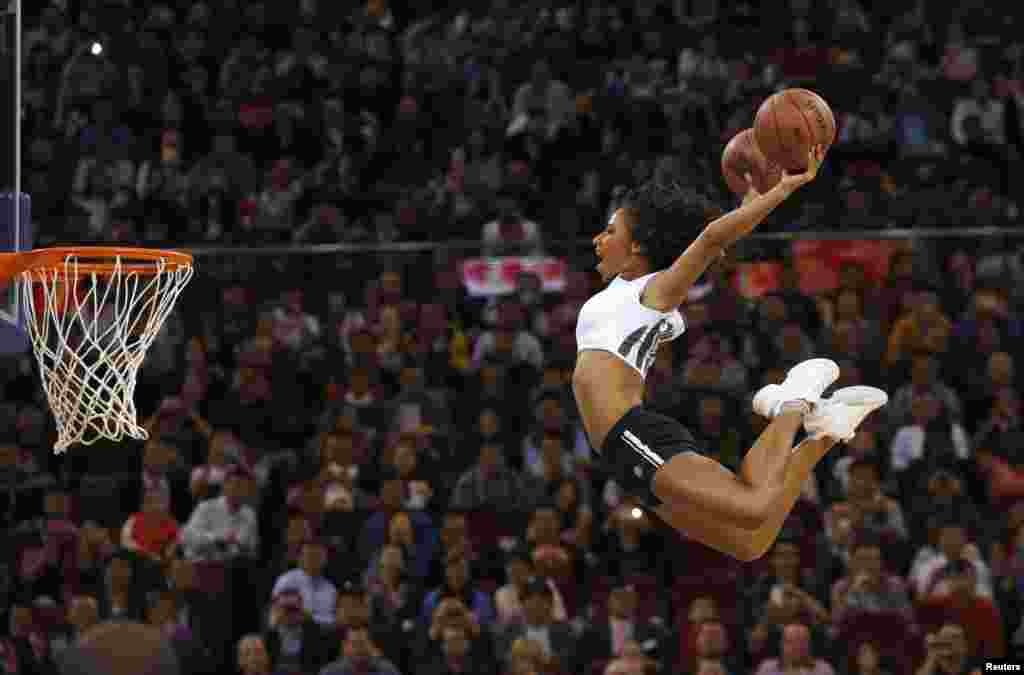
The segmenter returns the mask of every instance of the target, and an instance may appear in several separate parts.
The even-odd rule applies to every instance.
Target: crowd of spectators
[[[775,227],[799,227],[827,221],[835,227],[946,226],[953,221],[989,224],[1017,217],[1011,182],[1021,152],[1022,54],[1017,17],[978,1],[946,7],[924,2],[790,1],[788,10],[764,3],[668,0],[564,3],[403,3],[401,7],[374,0],[359,8],[314,0],[292,3],[182,1],[141,5],[115,0],[64,0],[27,6],[24,44],[25,184],[44,238],[165,244],[509,239],[534,247],[542,240],[561,241],[591,229],[617,186],[667,172],[724,191],[717,161],[725,141],[750,123],[758,102],[781,85],[806,85],[825,95],[839,114],[839,136],[826,171],[800,202],[772,221]]]
[[[731,260],[711,271],[705,294],[686,305],[687,333],[661,350],[648,381],[649,405],[684,420],[714,456],[733,468],[765,423],[752,415],[747,394],[810,355],[840,361],[843,385],[885,386],[892,402],[821,464],[772,552],[744,566],[666,531],[594,463],[569,392],[576,312],[597,284],[591,273],[574,270],[563,293],[544,294],[526,277],[515,294],[490,302],[468,297],[443,266],[426,275],[395,259],[337,257],[335,276],[274,276],[276,259],[243,280],[202,271],[148,354],[136,394],[150,441],[99,444],[55,458],[45,400],[28,355],[0,363],[0,516],[5,533],[0,568],[0,672],[49,675],[58,654],[99,620],[137,620],[164,629],[188,674],[305,675],[777,674],[961,675],[984,658],[1024,655],[1021,547],[1024,524],[1019,307],[1024,268],[1013,250],[996,257],[971,240],[897,250],[881,285],[848,264],[834,290],[809,298],[786,266],[780,289],[751,301],[734,292]],[[1021,147],[1021,45],[1013,15],[977,1],[942,8],[931,3],[790,0],[788,9],[748,2],[415,3],[239,2],[83,2],[25,7],[25,180],[39,239],[159,245],[480,240],[488,253],[535,252],[594,228],[616,188],[661,173],[725,190],[717,168],[721,145],[751,120],[758,101],[781,84],[804,84],[822,92],[836,109],[840,133],[823,176],[770,223],[777,228],[990,225],[1017,219],[1013,188]]]

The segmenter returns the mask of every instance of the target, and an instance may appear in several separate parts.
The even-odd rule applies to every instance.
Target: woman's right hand
[[[750,173],[745,173],[744,178],[748,187],[746,193],[743,198],[742,203],[745,204],[761,196],[761,194],[756,187],[753,175]]]
[[[815,145],[808,148],[808,166],[802,173],[790,173],[784,171],[778,186],[785,190],[790,194],[809,182],[813,181],[816,177],[825,157],[825,147],[820,145]]]

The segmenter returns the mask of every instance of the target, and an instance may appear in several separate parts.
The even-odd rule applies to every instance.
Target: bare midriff
[[[612,352],[598,350],[585,350],[578,354],[572,381],[574,394],[584,427],[591,444],[595,450],[602,450],[606,437],[613,427],[629,410],[642,404],[645,390],[642,376]]]

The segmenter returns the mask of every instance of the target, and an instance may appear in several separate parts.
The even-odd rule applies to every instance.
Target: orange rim
[[[0,269],[5,268],[13,275],[36,272],[46,272],[64,275],[68,270],[83,274],[95,274],[108,277],[118,271],[128,274],[156,274],[161,268],[162,261],[164,271],[172,273],[192,266],[194,260],[190,254],[174,250],[121,247],[56,247],[16,253],[1,254]],[[65,261],[70,256],[77,258],[77,262],[65,268]]]

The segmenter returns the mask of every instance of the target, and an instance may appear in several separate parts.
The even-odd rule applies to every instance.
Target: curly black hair
[[[630,213],[632,239],[638,243],[651,264],[652,271],[666,269],[700,233],[707,223],[721,215],[722,211],[709,197],[692,187],[687,187],[677,181],[668,182],[651,180],[624,193],[615,205],[616,209],[627,209]]]

